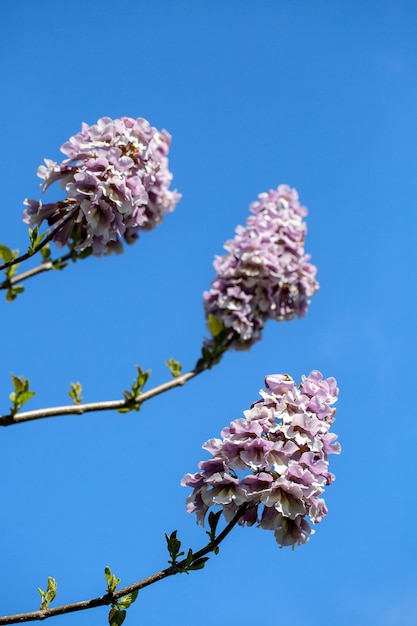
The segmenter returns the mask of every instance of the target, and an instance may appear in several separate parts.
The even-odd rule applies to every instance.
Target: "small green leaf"
[[[191,547],[188,551],[186,559],[184,566],[188,568],[191,564],[193,560],[193,553]]]
[[[176,536],[177,532],[178,531],[174,530],[169,537],[166,533],[165,536],[167,543],[168,550],[170,554],[171,558],[168,562],[172,565],[176,564],[178,557],[183,556],[184,552],[180,552],[181,543]]]
[[[126,390],[123,392],[126,404],[126,406],[119,409],[118,408],[118,412],[123,413],[133,410],[139,410],[141,406],[140,396],[143,388],[147,381],[152,370],[144,371],[140,366],[136,366],[137,372],[137,376],[132,385],[131,390]]]
[[[51,258],[51,254],[49,242],[42,247],[40,251],[42,258],[42,262],[45,263],[49,262]]]
[[[125,619],[126,615],[126,611],[124,610],[120,610],[116,607],[112,607],[109,612],[108,618],[109,624],[111,626],[121,626],[123,623]]]
[[[222,509],[216,513],[210,512],[208,517],[209,527],[210,525],[210,530],[206,532],[212,542],[215,540],[217,527],[220,517],[222,513]],[[213,549],[214,554],[217,555],[219,552],[219,547],[215,546]]]
[[[68,263],[64,261],[62,261],[58,259],[59,260],[54,261],[52,265],[52,269],[57,270],[61,270],[68,266]]]
[[[39,236],[39,227],[36,225],[33,229],[29,228],[29,235],[30,243],[29,250],[28,248],[29,253],[33,253],[36,247],[42,240],[46,235],[46,233],[43,234]]]
[[[13,251],[5,245],[4,244],[0,244],[0,258],[6,263],[13,260],[14,258],[18,255],[14,253],[18,251]]]
[[[6,302],[10,302],[16,299],[17,295],[24,292],[24,287],[21,285],[16,285],[18,286],[13,286],[8,289],[6,293]]]
[[[55,579],[51,577],[48,577],[48,581],[47,588],[46,592],[39,588],[38,587],[38,591],[41,597],[41,601],[40,610],[44,610],[48,609],[50,603],[55,599],[57,592],[57,584]]]
[[[20,406],[21,406],[30,400],[35,394],[35,392],[31,391],[25,391],[18,394],[11,393],[11,397],[12,395],[17,399],[18,397],[18,402]]]
[[[200,559],[196,559],[188,568],[190,570],[196,570],[203,569],[205,565],[205,563],[210,559],[207,557],[201,557]]]
[[[146,371],[146,372],[142,370],[140,366],[136,366],[138,374],[137,379],[137,387],[139,390],[143,390],[142,389],[146,383],[151,372],[150,370]],[[135,386],[135,384],[132,388],[132,390]]]
[[[11,374],[12,381],[14,389],[16,393],[19,393],[24,390],[25,386],[25,380],[23,376],[22,377],[18,377],[13,374]]]
[[[135,407],[123,407],[118,409],[118,412],[122,414],[125,413],[130,412]]]
[[[26,379],[22,376],[18,377],[12,374],[11,375],[14,390],[9,396],[9,398],[13,404],[10,410],[12,415],[15,415],[25,403],[29,401],[35,394],[35,392],[29,390],[29,379]]]
[[[127,609],[134,603],[138,596],[138,590],[135,590],[130,593],[123,596],[117,601],[117,607],[123,609]]]
[[[173,377],[179,377],[181,374],[182,369],[182,365],[177,361],[172,358],[165,362],[169,369]]]
[[[45,598],[45,593],[42,589],[38,587],[38,591],[41,597],[41,599],[40,610],[44,610],[48,608]]]
[[[77,405],[81,404],[83,399],[81,395],[82,390],[82,386],[80,382],[74,383],[70,382],[70,388],[71,388],[68,394],[73,401],[75,405]]]
[[[205,346],[202,347],[202,356],[197,362],[196,367],[199,368],[203,367],[209,369],[210,369],[220,361],[227,348],[224,342],[228,339],[231,332],[230,329],[223,328],[220,333],[215,336],[212,344],[209,348]]]
[[[180,563],[173,563],[173,565],[176,565],[179,573],[184,573],[188,574],[190,569],[193,562],[193,553],[191,547],[188,551],[186,558]]]
[[[109,566],[106,566],[104,570],[105,575],[107,583],[107,591],[112,594],[115,590],[121,579],[115,577],[111,570]]]
[[[104,574],[105,572],[106,581],[109,588],[109,583],[112,577],[112,574],[109,566],[106,566],[104,569]]]
[[[209,313],[208,318],[208,323],[209,329],[214,338],[215,337],[221,333],[224,328],[224,327],[221,321],[213,315]]]
[[[37,224],[33,229],[29,228],[29,236],[31,244],[35,241],[38,236],[38,234],[39,228]]]
[[[56,596],[57,592],[57,584],[56,580],[52,577],[48,577],[48,584],[46,594],[45,592],[45,597],[48,603],[48,604],[54,600]]]
[[[208,532],[206,533],[210,535],[210,538],[214,539],[215,537],[217,526],[222,513],[222,510],[219,511],[215,513],[211,511],[209,514],[208,520],[211,532],[206,531]]]

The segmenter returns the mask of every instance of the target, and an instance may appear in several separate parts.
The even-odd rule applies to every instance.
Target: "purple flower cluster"
[[[59,181],[67,196],[64,201],[44,204],[40,201],[26,199],[23,220],[30,225],[39,225],[45,220],[55,228],[71,211],[75,215],[54,235],[53,240],[57,245],[66,245],[71,239],[76,251],[81,251],[90,248],[96,256],[122,250],[121,238],[130,245],[138,238],[140,230],[147,231],[155,227],[162,219],[165,213],[173,211],[180,197],[177,192],[168,190],[173,176],[169,171],[167,156],[172,138],[165,130],[159,131],[142,118],[135,119],[124,117],[113,120],[105,116],[92,126],[83,123],[81,132],[72,137],[61,147],[61,151],[68,157],[59,164],[45,158],[46,165],[38,168],[38,176],[44,180],[41,186],[43,193],[54,181]]]
[[[225,327],[233,330],[235,337],[232,345],[237,348],[248,348],[261,337],[261,332],[268,318],[282,321],[304,316],[308,309],[311,297],[320,288],[315,278],[317,268],[308,262],[311,257],[304,253],[304,242],[307,230],[303,219],[307,214],[307,209],[299,203],[297,190],[281,184],[277,189],[259,195],[258,200],[250,205],[252,215],[247,219],[245,227],[237,226],[235,237],[224,245],[227,254],[215,257],[214,266],[217,273],[210,290],[204,293],[205,316],[214,315]]]
[[[339,454],[341,449],[336,435],[329,432],[336,409],[331,407],[337,401],[338,389],[334,378],[323,379],[321,372],[315,371],[304,377],[298,387],[289,375],[271,375],[266,377],[266,388],[260,391],[262,399],[254,403],[242,418],[235,420],[221,432],[222,439],[211,439],[202,446],[214,457],[199,463],[199,472],[183,476],[181,484],[194,489],[187,499],[187,512],[197,514],[197,521],[203,525],[206,513],[210,507],[220,506],[227,521],[231,520],[242,505],[248,506],[238,523],[250,526],[256,523],[262,528],[272,530],[280,546],[305,544],[313,532],[306,517],[313,523],[319,523],[327,513],[325,501],[320,497],[326,485],[330,485],[335,476],[328,471],[328,454]]]

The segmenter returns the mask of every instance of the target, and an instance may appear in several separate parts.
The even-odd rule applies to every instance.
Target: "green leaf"
[[[215,337],[221,333],[224,328],[224,327],[221,321],[213,315],[209,313],[208,318],[208,323],[209,329],[214,338]]]
[[[108,618],[109,624],[111,626],[121,626],[123,623],[125,619],[126,615],[126,611],[124,610],[120,610],[116,607],[112,607],[109,612]]]
[[[82,390],[82,386],[80,382],[74,383],[70,382],[70,390],[68,394],[73,401],[75,405],[77,405],[81,404],[83,399],[81,395]]]
[[[68,263],[64,261],[62,261],[58,259],[59,260],[54,261],[52,267],[52,269],[57,270],[61,270],[68,266]]]
[[[146,371],[145,373],[140,366],[136,366],[138,374],[136,384],[135,386],[135,382],[131,389],[137,388],[141,391],[148,379],[151,372],[150,370]]]
[[[118,409],[118,412],[122,414],[125,413],[130,412],[135,407],[123,407]]]
[[[52,577],[48,577],[48,583],[47,590],[45,594],[46,602],[47,600],[48,604],[54,600],[56,596],[57,592],[57,584],[56,580]]]
[[[49,262],[51,258],[51,254],[49,242],[42,247],[40,251],[42,258],[42,262],[45,263]]]
[[[193,553],[191,547],[188,551],[186,559],[184,566],[188,569],[190,566],[193,560]]]
[[[0,258],[6,263],[11,261],[15,259],[18,255],[18,250],[13,251],[5,245],[4,244],[0,244]]]
[[[38,591],[41,596],[41,601],[40,610],[44,610],[48,609],[50,603],[55,599],[57,592],[57,583],[55,579],[51,577],[48,577],[48,581],[47,588],[46,592],[39,588],[38,587]]]
[[[29,390],[29,379],[25,379],[24,376],[17,377],[13,374],[11,374],[12,381],[14,390],[9,396],[9,398],[13,404],[10,410],[12,415],[15,415],[25,403],[29,401],[35,394],[35,392]]]
[[[221,510],[213,514],[212,510],[209,514],[208,519],[210,530],[206,532],[212,542],[216,539],[216,532],[218,523],[222,513],[222,510]],[[213,549],[214,554],[217,555],[219,552],[219,547],[215,546]]]
[[[24,292],[24,287],[21,285],[16,285],[18,286],[13,286],[8,289],[6,293],[6,302],[10,302],[16,299],[17,295]]]
[[[12,381],[14,389],[16,393],[19,393],[24,390],[25,386],[25,380],[23,376],[22,377],[18,377],[13,374],[11,374]]]
[[[128,608],[134,603],[138,596],[138,590],[137,590],[132,591],[132,592],[121,597],[116,603],[118,608],[126,609]]]
[[[209,559],[209,557],[202,557],[200,558],[195,560],[188,568],[190,570],[197,570],[202,569],[204,568],[205,564]]]
[[[181,543],[176,536],[177,532],[178,531],[174,530],[169,537],[166,533],[165,536],[167,543],[168,550],[170,554],[172,560],[167,561],[172,565],[176,564],[178,557],[183,556],[184,552],[180,552]]]
[[[182,365],[177,361],[172,358],[165,362],[169,369],[173,377],[179,377],[181,374],[182,369]]]
[[[179,573],[186,573],[188,574],[192,564],[193,560],[193,553],[191,547],[188,551],[186,558],[180,563],[173,563],[173,565],[176,565]]]
[[[89,247],[82,250],[82,251],[77,254],[77,258],[82,259],[84,259],[92,255],[93,251],[92,247]]]
[[[10,394],[15,398],[10,397],[10,399],[14,400],[14,398],[18,399],[18,402],[20,406],[21,406],[30,400],[35,394],[35,392],[31,391],[26,391],[18,394],[13,394],[15,393]]]
[[[29,232],[30,244],[28,251],[28,252],[32,254],[35,250],[36,248],[42,241],[47,235],[48,233],[46,232],[40,235],[39,234],[39,229],[36,225],[33,229],[29,228]]]
[[[41,599],[40,610],[44,610],[48,608],[48,606],[45,599],[45,593],[42,589],[38,587],[38,591],[41,597]]]
[[[139,366],[136,366],[137,372],[137,376],[132,385],[131,390],[125,390],[123,393],[125,398],[126,406],[119,409],[118,408],[118,412],[123,413],[133,410],[139,410],[141,405],[140,397],[142,390],[148,379],[151,372],[151,370],[145,371]]]
[[[31,244],[35,241],[38,236],[38,234],[39,228],[37,224],[33,229],[29,228],[29,236]]]
[[[109,566],[106,566],[104,570],[105,575],[107,583],[107,591],[112,594],[115,590],[121,579],[115,577],[111,570]]]
[[[214,340],[210,348],[203,346],[201,351],[202,355],[200,359],[197,362],[196,367],[199,368],[203,367],[210,369],[220,361],[227,348],[228,344],[224,342],[226,341],[231,333],[230,329],[223,328],[214,338]]]
[[[219,511],[215,513],[211,511],[209,514],[208,519],[209,524],[210,528],[210,532],[206,531],[208,532],[206,533],[210,535],[210,538],[214,539],[215,537],[217,526],[222,513],[222,510]]]

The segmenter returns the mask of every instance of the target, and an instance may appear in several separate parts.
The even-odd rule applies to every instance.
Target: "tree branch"
[[[119,598],[132,592],[143,588],[170,576],[180,573],[181,568],[186,565],[187,560],[186,558],[181,561],[138,582],[113,592],[114,593],[107,593],[97,598],[32,612],[0,617],[0,625],[18,624],[33,621],[43,620],[52,617],[69,613],[112,604],[116,603]],[[214,540],[210,542],[203,548],[193,554],[193,561],[198,559],[213,551],[226,537],[231,531],[248,508],[246,503],[241,506],[232,520]]]
[[[0,426],[7,426],[45,418],[67,415],[78,415],[89,412],[109,410],[128,409],[132,407],[132,402],[122,399],[117,400],[96,402],[75,405],[71,405],[52,407],[17,413],[15,415],[9,414],[0,416]],[[209,367],[207,365],[195,369],[180,376],[166,382],[148,391],[141,394],[137,400],[140,404],[171,389],[183,385]]]
[[[74,253],[70,252],[63,256],[51,261],[47,261],[38,266],[14,276],[0,283],[0,289],[8,289],[15,284],[22,282],[32,277],[33,276],[43,272],[53,270],[57,264],[61,264],[72,258],[73,254]]]

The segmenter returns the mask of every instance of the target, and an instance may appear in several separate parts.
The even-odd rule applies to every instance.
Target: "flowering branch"
[[[181,561],[174,564],[167,568],[131,585],[93,599],[78,602],[47,609],[26,613],[0,617],[0,625],[5,625],[22,623],[42,620],[52,617],[78,611],[114,604],[122,597],[133,592],[155,583],[168,577],[185,571],[191,556],[188,556]],[[204,547],[198,551],[192,553],[192,561],[195,562],[211,552],[217,553],[218,547],[231,531],[248,508],[246,504],[240,508],[232,519],[218,536],[212,540]]]
[[[103,401],[74,405],[59,406],[33,410],[15,414],[0,415],[0,426],[7,426],[45,418],[67,415],[78,415],[89,412],[109,410],[130,410],[132,407],[132,401],[124,399]],[[183,385],[210,366],[206,364],[162,384],[140,395],[140,404],[173,388]]]
[[[139,376],[137,381],[135,381],[131,391],[124,392],[124,399],[94,402],[82,404],[80,400],[71,405],[58,406],[17,413],[19,409],[13,410],[7,415],[0,415],[0,426],[7,426],[50,417],[79,414],[90,412],[109,410],[117,410],[122,413],[130,411],[134,409],[138,410],[143,402],[176,387],[181,386],[199,374],[219,363],[223,355],[234,341],[235,332],[225,330],[220,332],[214,331],[213,335],[212,344],[209,349],[203,346],[202,356],[197,362],[194,369],[180,376],[181,365],[176,361],[172,359],[166,363],[170,369],[174,378],[142,394],[142,388],[146,382],[150,372],[143,372],[141,368],[137,367]],[[22,378],[28,384],[29,380]]]

